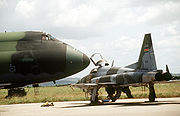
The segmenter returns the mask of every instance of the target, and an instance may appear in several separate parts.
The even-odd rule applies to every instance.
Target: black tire
[[[155,102],[155,97],[151,96],[149,96],[149,101],[151,102]]]

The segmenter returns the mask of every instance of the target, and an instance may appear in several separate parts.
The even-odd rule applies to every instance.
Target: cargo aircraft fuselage
[[[24,32],[8,32],[0,33],[0,88],[9,88],[22,87],[29,84],[35,84],[44,82],[53,81],[72,75],[86,68],[89,64],[89,58],[84,54],[78,50],[67,44],[55,38],[51,35],[43,32],[28,31]]]

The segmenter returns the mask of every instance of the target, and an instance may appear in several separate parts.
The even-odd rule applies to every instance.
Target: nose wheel
[[[98,87],[94,87],[91,91],[91,99],[90,97],[91,104],[95,104],[98,103]]]

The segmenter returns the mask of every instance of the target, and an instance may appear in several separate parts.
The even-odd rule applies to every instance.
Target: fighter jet
[[[11,94],[11,89],[25,86],[31,84],[36,84],[45,82],[58,80],[74,74],[84,69],[89,65],[90,61],[88,57],[84,54],[78,50],[67,44],[60,41],[48,33],[32,31],[28,31],[24,32],[6,32],[0,33],[0,89],[9,89],[8,94]],[[21,89],[16,89],[12,91],[15,93],[15,91],[19,92]]]
[[[99,54],[93,54],[90,58],[96,67],[89,72],[91,73],[81,79],[78,83],[73,85],[73,86],[84,89],[85,91],[90,93],[91,97],[90,99],[91,103],[98,103],[98,90],[102,87],[104,87],[108,94],[107,98],[113,102],[114,102],[120,97],[121,93],[121,92],[125,92],[126,94],[129,98],[133,98],[130,91],[129,86],[137,87],[138,86],[148,86],[149,90],[149,100],[150,102],[154,102],[156,97],[154,86],[155,83],[163,83],[174,82],[176,81],[171,81],[172,77],[166,64],[166,73],[161,70],[157,70],[156,61],[151,38],[151,34],[145,34],[144,40],[142,46],[139,57],[138,61],[136,63],[123,67],[117,67],[109,66],[109,63]]]

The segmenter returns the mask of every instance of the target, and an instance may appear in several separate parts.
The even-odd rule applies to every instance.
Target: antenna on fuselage
[[[111,66],[112,68],[114,65],[114,61],[113,59]]]

